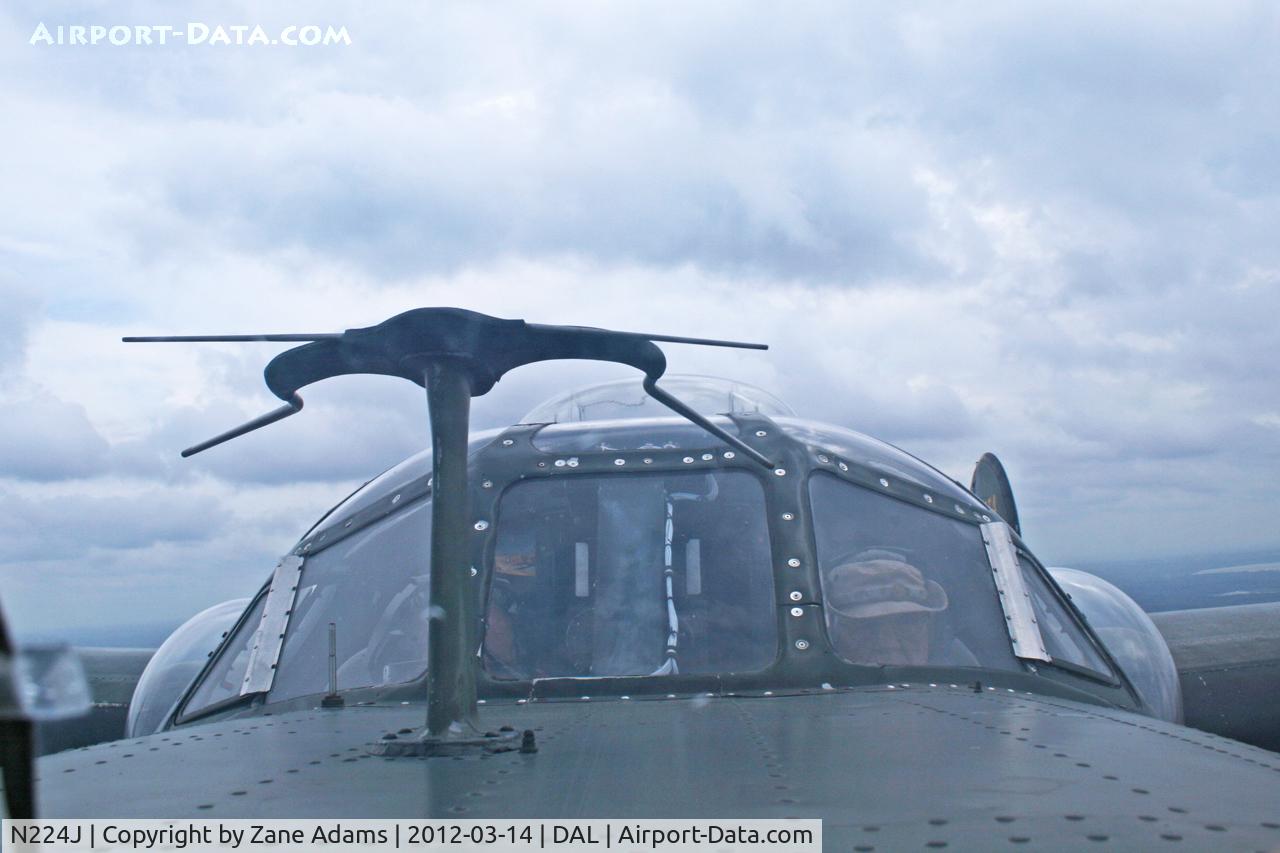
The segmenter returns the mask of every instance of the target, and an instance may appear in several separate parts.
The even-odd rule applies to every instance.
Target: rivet
[[[792,557],[787,560],[787,565],[793,568],[797,568],[801,566],[801,561],[797,558]]]
[[[763,437],[767,436],[767,431],[763,430],[757,430],[755,434],[758,437]]]
[[[401,494],[397,494],[392,497],[391,504],[393,505],[397,504],[401,499]]]
[[[493,484],[491,480],[484,480],[482,483],[482,487],[486,489],[492,488]]]
[[[513,439],[503,439],[502,444],[504,446],[512,446],[514,443]]]
[[[829,457],[824,454],[818,454],[817,458],[820,463],[825,464],[829,463],[830,460]]]
[[[981,516],[984,522],[990,522],[990,519],[991,520],[989,516],[985,514]]]
[[[489,525],[487,521],[483,520],[478,520],[480,521],[475,522],[474,527],[478,531],[483,531],[487,529]]]
[[[964,508],[957,503],[954,507],[956,512],[961,515],[965,514]]]
[[[789,611],[793,617],[799,617],[803,616],[804,612],[803,608],[799,607],[794,607]]]
[[[470,577],[474,577],[478,575],[478,570],[473,566],[469,568]]]
[[[649,465],[647,464],[652,464],[653,460],[647,457],[642,460],[644,464]]]
[[[774,471],[775,475],[780,477],[785,476],[786,470],[782,468],[775,468]]]
[[[849,466],[843,462],[839,462],[838,465],[839,469],[843,472],[849,472]]]
[[[625,459],[621,458],[616,458],[614,461],[615,466],[621,466],[625,465]]]
[[[789,598],[793,601],[798,601],[802,600],[803,596],[802,592],[798,590],[794,590],[789,593]]]
[[[723,454],[723,458],[728,459],[733,459],[736,457],[736,453],[733,451],[725,451]]]
[[[555,467],[564,467],[566,464],[565,460],[561,459],[556,459],[553,463]]]
[[[807,640],[802,638],[795,641],[795,648],[801,651],[807,650],[810,644]]]
[[[686,464],[690,464],[694,462],[693,457],[685,456],[682,461]]]
[[[924,494],[923,497],[926,503],[933,504],[934,500],[932,496],[928,494]]]
[[[795,517],[793,513],[789,512],[784,512],[782,515],[782,519],[786,521],[792,521]]]
[[[705,453],[700,457],[704,461],[713,461],[714,455],[710,453]]]
[[[544,461],[540,461],[537,463],[537,467],[541,468],[545,468],[546,466],[546,462]]]
[[[579,466],[579,461],[577,457],[574,457],[569,459],[566,463],[568,467],[575,468]]]
[[[353,525],[354,521],[354,519],[349,519],[343,524],[344,528],[349,528]]]
[[[885,478],[880,478],[878,482],[881,486],[886,488],[889,487],[889,481]]]

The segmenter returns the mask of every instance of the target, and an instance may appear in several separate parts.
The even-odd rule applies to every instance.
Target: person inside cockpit
[[[948,605],[947,593],[939,584],[926,578],[920,570],[893,551],[874,549],[864,551],[832,568],[826,577],[826,604],[829,632],[837,653],[851,662],[896,665],[922,665],[930,662],[931,627]]]

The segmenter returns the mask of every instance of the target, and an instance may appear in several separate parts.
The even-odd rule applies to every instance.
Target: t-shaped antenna
[[[767,350],[763,344],[613,331],[587,327],[542,325],[497,318],[457,308],[422,308],[405,312],[372,327],[351,329],[342,333],[129,337],[124,342],[194,342],[259,341],[306,342],[272,358],[264,372],[266,385],[286,405],[181,452],[184,458],[297,413],[304,406],[298,391],[309,384],[340,375],[370,374],[402,377],[426,388],[432,435],[432,524],[430,588],[432,612],[445,615],[429,620],[428,721],[422,754],[439,754],[466,737],[464,727],[473,728],[476,706],[473,631],[475,601],[468,586],[467,451],[470,397],[486,394],[505,373],[524,364],[561,359],[581,359],[622,363],[642,370],[647,394],[767,468],[775,467],[767,457],[656,385],[666,369],[666,358],[655,341]]]

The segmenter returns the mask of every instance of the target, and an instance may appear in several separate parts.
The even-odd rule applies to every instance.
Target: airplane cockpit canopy
[[[660,694],[709,689],[749,692],[881,684],[915,673],[925,679],[972,682],[980,689],[1045,689],[1151,712],[1066,597],[1007,524],[963,487],[903,451],[858,433],[795,418],[777,398],[745,385],[695,378],[680,393],[717,413],[716,422],[769,457],[768,470],[688,421],[654,416],[637,383],[615,383],[565,395],[534,409],[526,423],[472,437],[469,454],[471,555],[481,696],[496,701],[532,695]],[[308,701],[336,691],[410,698],[423,688],[430,612],[431,460],[424,452],[374,479],[324,517],[286,557],[177,706],[176,723],[250,705]]]
[[[543,402],[521,419],[522,423],[564,424],[627,419],[670,418],[670,411],[647,394],[640,383],[634,380],[622,380],[578,388]],[[764,390],[748,384],[714,377],[690,375],[669,375],[662,381],[662,387],[695,410],[705,415],[760,415],[768,417],[795,417],[795,412],[786,403]]]

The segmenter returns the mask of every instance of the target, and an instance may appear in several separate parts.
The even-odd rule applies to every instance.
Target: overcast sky
[[[314,518],[358,483],[425,443],[424,395],[406,382],[352,378],[311,388],[305,414],[187,462],[177,451],[273,406],[259,373],[279,345],[123,346],[121,334],[344,330],[420,305],[454,305],[527,320],[768,341],[767,354],[668,348],[671,371],[730,375],[773,391],[803,414],[891,440],[965,482],[982,451],[999,452],[1014,480],[1029,544],[1050,563],[1280,546],[1276,504],[1280,471],[1280,99],[1280,16],[1272,3],[697,4],[245,3],[80,3],[15,0],[0,12],[0,542],[0,594],[20,630],[180,619],[210,604],[250,593]],[[346,26],[350,46],[30,45],[38,24],[175,25],[260,25],[273,37],[290,25]],[[570,364],[521,369],[474,405],[477,426],[505,425],[557,389],[626,372]]]

